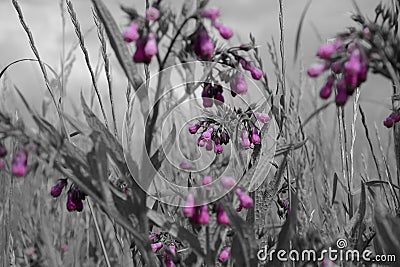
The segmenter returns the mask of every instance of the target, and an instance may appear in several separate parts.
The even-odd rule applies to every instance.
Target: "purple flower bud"
[[[197,221],[198,223],[203,225],[208,224],[209,220],[208,206],[206,205],[204,205],[200,207],[200,213],[198,219],[197,217]]]
[[[317,64],[319,65],[314,65],[309,68],[308,68],[307,72],[310,77],[318,77],[322,72],[326,70],[326,65],[324,64]]]
[[[192,164],[191,164],[188,162],[181,162],[179,166],[180,168],[185,170],[189,170],[193,168]]]
[[[343,71],[343,67],[342,62],[338,61],[334,61],[336,62],[332,63],[331,68],[332,72],[333,72],[337,74],[341,73]]]
[[[213,99],[211,98],[205,98],[201,99],[203,100],[203,106],[204,108],[208,108],[213,106]]]
[[[186,217],[192,217],[195,213],[195,199],[193,194],[188,194],[186,202],[184,207],[183,208],[183,212]]]
[[[153,7],[150,7],[146,12],[146,19],[149,21],[155,21],[159,18],[160,14],[159,10]]]
[[[258,131],[256,128],[253,128],[252,131],[251,140],[253,144],[260,144],[261,142],[261,140],[259,136]]]
[[[383,123],[385,127],[389,128],[393,127],[394,123],[394,121],[390,116],[386,118]]]
[[[211,139],[213,131],[213,128],[211,127],[209,128],[205,131],[202,133],[201,137],[206,140],[207,140],[207,141]]]
[[[251,70],[253,66],[251,63],[242,58],[239,61],[241,65],[244,70],[251,71]]]
[[[175,243],[171,243],[169,246],[170,253],[171,252],[174,256],[176,253],[176,247]]]
[[[336,96],[335,101],[338,106],[342,106],[346,103],[348,96],[346,92],[339,91],[337,95]]]
[[[68,211],[71,212],[75,210],[76,210],[76,205],[74,201],[73,200],[73,192],[71,191],[69,192],[68,193],[67,203],[66,206]]]
[[[215,153],[219,154],[223,152],[223,148],[221,144],[217,143],[215,143],[214,150]]]
[[[0,158],[2,158],[6,156],[7,154],[7,150],[5,146],[1,144],[0,147]]]
[[[225,189],[230,189],[234,187],[236,183],[236,181],[231,177],[226,176],[222,176],[220,179],[220,181],[222,185]]]
[[[155,55],[158,51],[157,47],[156,38],[154,34],[153,33],[149,33],[147,37],[146,43],[144,49],[145,55],[151,59],[151,57]]]
[[[215,21],[216,19],[220,17],[220,12],[219,8],[213,7],[206,9],[201,13],[201,17],[207,18],[211,20],[211,21]]]
[[[270,116],[269,118],[268,114],[260,113],[256,113],[254,114],[257,119],[262,123],[264,124],[269,122],[270,120]]]
[[[332,92],[332,88],[325,85],[320,91],[320,96],[322,99],[326,99],[329,98]]]
[[[55,185],[51,188],[51,192],[50,192],[53,197],[57,197],[60,196],[65,186],[66,188],[67,184],[67,180],[65,179],[60,179],[56,185]]]
[[[196,124],[189,126],[189,132],[192,134],[196,134],[199,129],[201,126],[199,124]]]
[[[360,53],[361,52],[357,49],[351,53],[351,54],[348,60],[345,64],[344,66],[345,70],[348,75],[358,75],[361,70]]]
[[[27,171],[27,166],[22,164],[15,163],[14,165],[13,163],[12,169],[12,173],[17,176],[21,176],[20,177],[25,175]]]
[[[151,249],[152,247],[153,252],[157,252],[159,249],[163,247],[163,243],[162,242],[158,242],[158,243],[151,244]]]
[[[212,182],[212,177],[210,176],[205,176],[203,179],[202,183],[203,185],[207,185]]]
[[[204,139],[200,136],[198,139],[198,143],[197,141],[199,147],[203,147],[205,144],[205,143]]]
[[[204,27],[200,27],[196,32],[193,37],[192,42],[194,49],[194,51],[199,58],[204,59],[204,58],[208,59],[212,57],[214,50],[214,44],[208,34]]]
[[[353,88],[357,87],[358,83],[358,76],[356,75],[347,74],[346,76],[345,74],[345,81],[347,86],[351,88]]]
[[[239,72],[237,72],[231,79],[230,84],[231,90],[236,93],[239,94],[244,94],[246,93],[248,89],[247,84],[245,80],[245,78],[243,74]]]
[[[396,124],[398,122],[400,121],[400,113],[397,113],[395,112],[390,115],[390,116]]]
[[[222,208],[223,207],[219,206],[217,212],[217,222],[220,224],[227,225],[231,224],[230,223],[229,219],[225,212]]]
[[[138,33],[139,25],[133,22],[129,25],[131,26],[125,30],[123,34],[124,41],[129,43],[137,40],[139,36]]]
[[[26,151],[24,149],[20,149],[22,150],[17,151],[14,157],[12,169],[12,173],[17,176],[23,176],[26,174],[27,170],[27,159],[28,155]]]
[[[166,257],[165,262],[166,267],[174,267],[175,265],[172,259],[168,258],[167,259]]]
[[[223,249],[220,253],[218,257],[218,259],[220,262],[224,262],[228,260],[230,255],[231,248],[229,247],[227,247]]]
[[[332,44],[327,44],[320,46],[319,50],[318,48],[317,56],[321,58],[322,59],[328,59],[335,53],[337,48],[336,45]]]
[[[211,140],[208,140],[205,145],[206,150],[208,151],[212,151],[213,149],[213,144]]]
[[[251,143],[249,139],[249,133],[246,131],[244,131],[242,135],[242,139],[241,144],[242,148],[246,149],[250,147],[251,145]]]
[[[3,160],[0,159],[0,169],[3,169],[5,165]]]
[[[146,40],[144,39],[138,39],[136,42],[136,50],[133,58],[135,62],[140,63],[146,63],[146,64],[150,63],[151,59],[151,56],[146,55],[145,50]]]
[[[253,79],[258,80],[260,80],[263,76],[263,72],[259,69],[257,67],[253,66],[250,70],[251,74]]]
[[[228,40],[233,36],[233,32],[232,29],[225,25],[219,22],[215,22],[214,25],[215,27],[219,32],[221,36],[222,37],[227,40]]]
[[[240,202],[240,206],[244,208],[250,208],[253,204],[253,199],[245,193],[239,188],[236,190],[236,194],[238,195]]]

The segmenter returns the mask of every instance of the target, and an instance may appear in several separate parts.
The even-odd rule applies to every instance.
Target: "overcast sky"
[[[222,0],[210,2],[210,6],[217,6],[221,8],[221,20],[235,30],[235,38],[231,39],[231,44],[239,44],[239,40],[247,41],[250,31],[256,38],[257,42],[261,47],[261,51],[271,83],[275,82],[266,44],[273,38],[279,41],[278,6],[278,0]],[[301,44],[302,48],[300,55],[305,68],[315,61],[314,55],[320,44],[318,34],[325,40],[352,23],[349,14],[353,9],[351,0],[316,0],[312,3],[304,23]],[[28,24],[33,34],[43,60],[58,70],[61,55],[62,37],[59,1],[51,0],[19,0],[20,4]],[[5,0],[0,0],[0,67],[16,59],[33,57],[25,34],[20,25],[11,1]],[[288,80],[297,81],[299,74],[293,62],[294,41],[301,12],[306,4],[307,0],[284,0],[285,37],[287,60]],[[370,100],[390,104],[390,90],[389,85],[385,80],[373,77],[362,89],[361,99],[368,110],[368,117],[379,124],[388,112],[389,105],[377,104],[369,104]],[[31,99],[41,99],[45,90],[42,77],[35,63],[23,63],[11,69],[8,73],[10,79]],[[76,54],[77,61],[72,74],[69,86],[70,94],[70,101],[76,100],[80,89],[87,92],[90,88],[90,77],[84,63],[81,51],[77,49]],[[93,20],[91,14],[91,4],[89,0],[73,1],[81,26],[84,31],[93,26]],[[123,27],[127,22],[126,18],[119,8],[120,4],[133,4],[140,11],[144,11],[144,1],[104,1],[113,13],[117,22]],[[113,79],[116,91],[117,101],[123,101],[126,83],[118,67],[113,66]],[[95,30],[87,36],[87,43],[93,64],[97,61],[98,43]],[[67,44],[67,50],[77,40],[68,15],[67,20],[66,36]],[[367,14],[372,14],[376,4],[377,0],[364,0],[358,1],[361,8]],[[122,115],[125,106],[120,105],[117,112]],[[177,7],[180,1],[168,0]],[[106,94],[106,86],[101,86],[102,91]],[[304,92],[304,97],[310,92]],[[303,90],[312,90],[310,87]]]

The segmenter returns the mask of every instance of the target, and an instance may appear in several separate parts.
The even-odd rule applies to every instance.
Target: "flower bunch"
[[[170,257],[172,256],[176,256],[177,252],[177,245],[178,245],[177,241],[172,239],[167,233],[161,233],[151,233],[149,237],[149,238],[151,242],[151,247],[154,253],[158,253],[164,260],[165,266],[170,267],[174,267],[175,265],[174,260]]]
[[[224,103],[223,89],[221,85],[217,84],[214,84],[207,82],[203,84],[203,88],[202,95],[201,93],[203,103],[203,107],[207,108],[212,107],[215,102],[216,105],[220,105]]]
[[[199,132],[201,133],[198,139],[197,143],[199,147],[205,147],[208,152],[214,149],[215,154],[219,154],[223,152],[223,145],[229,144],[230,138],[227,129],[222,125],[214,121],[210,120],[201,120],[194,124],[188,127],[191,134],[195,134]]]
[[[330,97],[335,86],[337,91],[335,100],[337,105],[340,106],[345,104],[349,96],[353,94],[354,90],[366,81],[369,65],[369,59],[364,48],[360,43],[359,38],[352,38],[352,35],[342,35],[337,37],[333,43],[323,45],[318,49],[317,56],[324,61],[323,63],[311,66],[307,72],[310,77],[317,77],[324,72],[329,70],[330,73],[325,84],[320,91],[320,97],[326,99]],[[365,31],[362,37],[365,38]]]
[[[150,64],[152,57],[158,53],[157,40],[156,35],[152,32],[148,23],[144,23],[141,21],[132,21],[127,29],[123,33],[123,37],[125,41],[129,43],[134,42],[136,43],[136,50],[132,59],[136,62]],[[160,13],[158,9],[154,7],[150,7],[146,12],[146,21],[157,21],[160,16]]]

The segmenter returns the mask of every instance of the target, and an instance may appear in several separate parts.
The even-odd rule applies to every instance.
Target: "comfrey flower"
[[[383,123],[385,127],[390,128],[394,126],[394,124],[399,122],[400,120],[400,113],[394,112],[391,114],[385,119]]]
[[[197,56],[201,59],[209,59],[213,56],[214,50],[214,44],[210,37],[209,36],[207,31],[203,25],[201,25],[196,31],[193,35],[191,40],[194,51]]]
[[[199,209],[200,212],[197,218],[197,221],[198,223],[203,225],[208,224],[210,218],[208,210],[208,205],[201,205]]]
[[[222,37],[227,40],[229,40],[233,35],[233,30],[227,26],[220,22],[215,22],[213,25],[219,32],[221,36]]]
[[[237,94],[242,95],[240,94],[244,94],[247,92],[248,88],[244,75],[240,72],[236,72],[232,77],[230,81],[230,85],[232,94],[234,96]]]
[[[142,63],[146,63],[146,64],[150,63],[152,58],[158,51],[157,47],[156,38],[154,34],[150,32],[147,36],[146,38],[142,38],[142,37],[136,41],[136,50],[133,58],[135,62]]]
[[[67,210],[71,212],[74,211],[76,211],[81,212],[83,209],[83,200],[85,200],[86,196],[86,194],[79,189],[76,185],[72,185],[68,192],[67,202],[66,207],[67,205]]]
[[[319,48],[317,54],[319,58],[323,60],[323,63],[311,66],[307,72],[310,77],[317,77],[326,71],[330,71],[326,84],[320,89],[320,96],[322,99],[326,99],[330,97],[335,87],[337,92],[335,98],[336,104],[339,106],[344,105],[347,101],[348,97],[353,94],[354,90],[366,81],[369,65],[369,60],[365,47],[360,46],[359,38],[363,38],[362,35],[357,35],[353,36],[349,35],[343,35],[336,38],[335,42],[323,45]]]
[[[196,212],[195,205],[195,199],[193,194],[189,194],[187,197],[186,203],[184,207],[183,208],[183,212],[186,217],[192,217],[194,216]]]
[[[223,152],[223,145],[228,144],[230,139],[229,135],[224,127],[215,122],[214,123],[210,121],[206,120],[204,121],[200,121],[193,125],[189,126],[189,132],[192,134],[201,133],[199,139],[198,137],[197,143],[199,147],[205,147],[207,151],[212,151],[213,149],[216,154],[219,154]]]
[[[12,168],[12,173],[17,176],[23,176],[26,174],[27,170],[27,163],[28,155],[26,150],[24,149],[19,149],[21,150],[17,151],[14,157]]]
[[[220,176],[220,181],[222,185],[225,189],[229,189],[233,188],[236,184],[236,182],[232,177],[226,176],[222,176],[221,178]]]
[[[218,257],[218,260],[221,262],[225,262],[229,259],[231,248],[232,247],[225,247],[220,253]]]
[[[163,247],[163,243],[162,242],[159,242],[151,244],[151,249],[152,247],[153,252],[156,252]]]
[[[236,191],[237,196],[239,197],[240,203],[240,208],[250,208],[253,204],[253,199],[244,192],[239,188]]]
[[[217,222],[220,224],[227,225],[231,224],[230,223],[229,219],[225,212],[221,206],[218,206],[217,213]]]
[[[258,120],[262,123],[264,124],[270,122],[271,119],[270,118],[268,115],[269,114],[259,113],[254,113],[254,114],[257,119]]]
[[[60,196],[63,190],[67,185],[67,179],[59,179],[57,184],[52,187],[50,193],[53,197],[57,197]]]
[[[212,107],[215,102],[216,105],[220,105],[224,103],[223,90],[222,86],[221,85],[213,84],[207,82],[203,84],[203,90],[201,95],[202,97],[203,103],[203,107],[208,108],[208,107]]]
[[[139,36],[138,29],[139,31],[139,25],[134,22],[133,21],[130,25],[130,27],[125,30],[123,34],[123,37],[125,41],[126,42],[131,43],[129,42],[134,42],[138,40]]]
[[[253,79],[258,80],[260,80],[263,76],[263,72],[258,68],[253,65],[253,63],[249,62],[245,59],[244,58],[240,58],[239,61],[243,69],[250,72]]]
[[[160,14],[159,10],[154,7],[150,7],[146,12],[146,19],[149,21],[155,21],[159,18]]]

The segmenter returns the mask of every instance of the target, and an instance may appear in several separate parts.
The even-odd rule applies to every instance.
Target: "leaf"
[[[121,66],[129,80],[135,90],[138,90],[143,83],[142,78],[138,75],[138,71],[136,67],[132,61],[132,56],[126,44],[123,39],[122,35],[119,28],[107,7],[104,4],[102,0],[91,0],[94,6],[97,14],[103,24],[111,45]]]
[[[395,255],[398,260],[400,257],[400,229],[399,227],[400,223],[400,219],[392,216],[385,211],[382,204],[378,201],[375,201],[376,204],[374,210],[374,217],[376,232],[377,241],[382,248],[384,249],[384,253],[387,254]],[[395,261],[391,263],[387,262],[390,266],[399,266]]]

